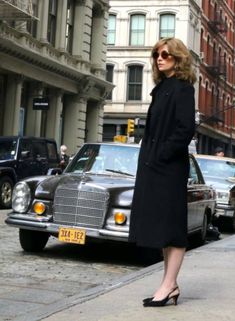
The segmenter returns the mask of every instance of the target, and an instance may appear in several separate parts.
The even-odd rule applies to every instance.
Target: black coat
[[[137,173],[136,182],[133,199],[130,226],[130,233],[129,240],[136,243],[141,246],[163,248],[168,246],[183,247],[187,246],[187,184],[189,168],[188,146],[194,134],[195,126],[195,114],[194,87],[187,82],[173,77],[165,79],[152,90],[152,101],[149,108],[146,123],[145,133],[141,145]]]

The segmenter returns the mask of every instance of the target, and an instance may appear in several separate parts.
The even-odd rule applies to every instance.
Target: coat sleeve
[[[175,110],[175,125],[172,133],[162,145],[160,154],[160,158],[165,161],[169,160],[183,153],[187,152],[189,144],[195,132],[195,107],[194,92],[194,88],[190,83],[180,89],[176,95]]]

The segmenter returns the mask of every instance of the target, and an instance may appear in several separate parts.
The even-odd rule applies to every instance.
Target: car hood
[[[108,176],[91,174],[80,175],[74,174],[64,174],[60,176],[54,176],[44,180],[38,185],[35,191],[35,197],[40,199],[44,199],[53,200],[55,192],[57,187],[62,186],[71,186],[74,188],[78,187],[82,184],[83,186],[88,184],[93,187],[108,191],[112,199],[113,205],[129,206],[132,199],[135,180],[134,178],[112,175]]]
[[[215,189],[222,190],[227,190],[225,191],[231,190],[234,186],[235,188],[235,181],[231,178],[222,178],[220,179],[216,178],[216,179],[204,177],[206,184],[211,186]]]

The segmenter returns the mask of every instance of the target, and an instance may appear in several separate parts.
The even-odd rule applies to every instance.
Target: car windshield
[[[202,173],[205,178],[213,178],[215,177],[223,179],[226,178],[234,178],[235,180],[235,162],[225,161],[227,160],[221,160],[207,159],[197,158],[197,161],[201,169]]]
[[[14,159],[16,154],[17,141],[14,139],[13,139],[5,140],[5,139],[0,141],[0,160],[7,160]]]
[[[85,144],[78,153],[73,159],[67,168],[65,173],[77,173],[88,172],[100,174],[114,174],[131,176],[135,176],[137,167],[137,163],[139,151],[139,147],[131,146],[110,145],[106,144],[102,145],[96,144]]]

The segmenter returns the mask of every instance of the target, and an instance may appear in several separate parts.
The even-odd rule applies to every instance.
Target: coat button
[[[150,162],[145,162],[145,166],[146,164],[148,167],[149,163]]]
[[[153,139],[151,140],[153,144],[156,140],[154,139]]]

